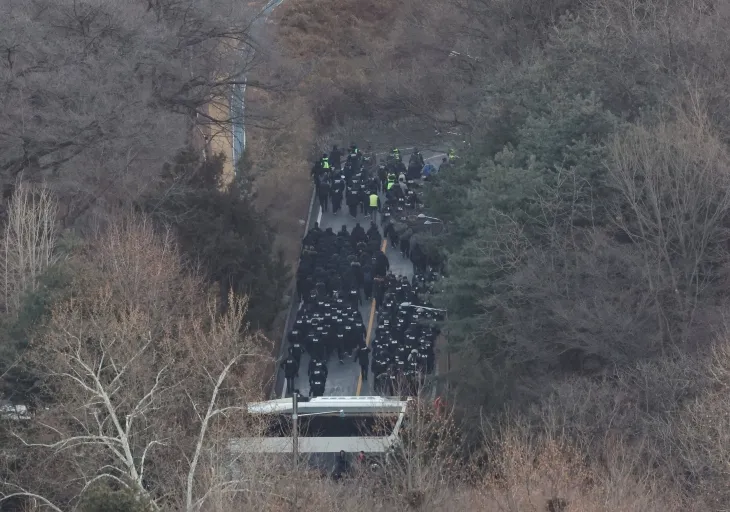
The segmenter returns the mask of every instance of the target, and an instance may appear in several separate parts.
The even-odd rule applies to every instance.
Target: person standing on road
[[[376,222],[377,218],[377,214],[380,210],[381,204],[380,199],[378,195],[375,191],[371,191],[369,198],[369,213],[373,222]]]
[[[358,346],[358,335],[357,330],[355,326],[355,322],[348,322],[345,326],[344,347],[344,351],[348,356],[352,354],[353,350]],[[340,363],[344,364],[344,360],[340,359]]]
[[[388,174],[386,166],[381,164],[378,168],[377,174],[377,178],[379,186],[379,191],[383,193],[386,191],[387,174]]]
[[[367,241],[367,234],[363,227],[358,222],[351,232],[352,246],[356,247],[359,242]]]
[[[416,274],[425,274],[427,267],[427,261],[426,255],[423,250],[421,246],[418,242],[417,235],[411,236],[410,251],[410,258],[414,266],[414,270]]]
[[[380,234],[375,221],[371,221],[371,223],[366,233],[368,240],[370,240],[377,239],[378,247],[380,246],[381,235]]]
[[[344,450],[341,450],[337,456],[334,467],[332,473],[332,478],[336,481],[340,480],[348,474],[349,468],[349,461],[347,460],[347,456]]]
[[[349,213],[353,218],[357,218],[357,208],[360,201],[359,195],[359,191],[349,188],[348,189],[346,194],[347,198],[346,200],[349,212]]]
[[[322,158],[321,158],[315,162],[311,170],[311,176],[314,182],[317,183],[320,176],[323,172],[324,170],[323,166],[324,162]]]
[[[410,241],[413,234],[413,230],[408,226],[404,233],[400,237],[400,246],[401,252],[404,258],[410,258],[411,251],[410,250]]]
[[[371,301],[373,290],[373,285],[372,266],[368,263],[362,267],[363,273],[363,289],[366,301]]]
[[[333,145],[332,151],[330,153],[329,158],[329,162],[332,167],[337,171],[341,170],[341,164],[342,152],[339,150],[337,145]]]
[[[358,347],[355,353],[354,357],[360,366],[361,370],[361,376],[363,381],[367,381],[369,361],[369,356],[370,350],[367,346],[363,344]]]
[[[363,215],[367,215],[369,212],[369,206],[368,208],[369,200],[369,193],[365,186],[362,182],[359,186],[359,200],[360,210]]]
[[[390,268],[390,264],[388,259],[386,255],[382,251],[378,251],[375,256],[374,275],[384,277]]]
[[[313,373],[317,370],[320,370],[325,379],[327,375],[328,371],[325,362],[322,360],[317,359],[312,356],[309,363],[308,370],[308,377],[311,378]]]
[[[324,395],[325,387],[325,382],[321,380],[316,379],[314,380],[310,380],[310,386],[309,397],[320,397]]]
[[[324,213],[328,213],[328,202],[330,195],[331,191],[331,187],[327,176],[323,176],[320,182],[319,186],[318,195],[320,203],[321,208]]]
[[[332,210],[334,214],[337,214],[341,208],[343,192],[345,188],[345,181],[343,176],[337,170],[333,177],[333,178],[330,190],[330,199],[332,203]]]
[[[395,173],[391,172],[387,174],[387,181],[385,187],[385,191],[388,192],[392,189],[395,184],[396,180],[396,176]]]
[[[398,182],[397,184],[400,189],[400,192],[396,191],[395,191],[399,198],[400,197],[405,197],[408,191],[408,188],[405,175],[401,174],[398,178]]]
[[[286,382],[286,394],[291,394],[293,389],[293,384],[298,372],[298,365],[296,360],[292,353],[292,348],[290,347],[288,351],[288,355],[286,359],[281,363],[281,368],[284,370]]]
[[[448,171],[452,166],[452,164],[447,157],[443,157],[445,158],[442,158],[442,162],[439,167],[438,169],[438,173],[440,173],[443,171]]]
[[[415,148],[409,159],[408,167],[406,175],[409,180],[418,179],[425,164],[424,159],[417,147]]]
[[[298,368],[301,361],[301,356],[303,352],[303,348],[301,343],[297,337],[291,342],[290,351],[291,355],[295,360]]]
[[[422,168],[421,173],[421,175],[423,179],[424,180],[428,180],[429,178],[436,170],[435,166],[429,163],[428,163]]]

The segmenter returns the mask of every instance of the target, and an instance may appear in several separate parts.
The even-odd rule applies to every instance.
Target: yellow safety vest
[[[322,163],[322,168],[325,169],[329,169],[330,167],[328,160],[323,160]]]
[[[393,181],[389,181],[387,184],[387,190],[390,190],[393,186],[395,183]]]
[[[379,198],[377,194],[371,194],[370,197],[370,207],[375,208],[378,206],[378,200]]]

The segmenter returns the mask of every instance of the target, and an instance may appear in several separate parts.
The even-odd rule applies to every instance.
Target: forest
[[[713,0],[285,0],[262,25],[260,8],[231,0],[8,0],[0,4],[0,177],[3,187],[0,241],[0,370],[3,403],[28,403],[35,414],[28,424],[0,421],[0,509],[97,512],[279,510],[707,511],[728,509],[730,326],[727,321],[730,235],[729,5]],[[333,142],[388,143],[425,145],[446,132],[456,133],[457,164],[435,177],[423,192],[428,214],[444,220],[444,231],[418,240],[446,267],[442,290],[433,299],[450,313],[443,327],[452,366],[439,377],[449,386],[448,413],[440,416],[418,403],[403,455],[382,478],[364,474],[338,484],[281,461],[252,456],[236,461],[241,475],[230,478],[225,440],[261,429],[243,406],[267,393],[305,220],[311,161]],[[232,131],[226,97],[247,76],[248,152],[238,163],[210,150],[209,141]]]

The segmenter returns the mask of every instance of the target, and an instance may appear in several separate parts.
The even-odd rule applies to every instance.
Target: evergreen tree
[[[275,248],[275,231],[268,222],[265,212],[258,211],[255,206],[250,177],[240,165],[236,181],[223,187],[223,169],[224,157],[220,155],[201,163],[193,151],[185,151],[179,154],[177,161],[167,169],[168,188],[147,200],[145,207],[161,224],[172,227],[177,235],[180,248],[193,264],[198,265],[211,281],[219,286],[221,305],[225,309],[229,289],[250,297],[248,318],[257,327],[268,329],[283,306],[282,298],[289,281],[289,270],[281,252]]]

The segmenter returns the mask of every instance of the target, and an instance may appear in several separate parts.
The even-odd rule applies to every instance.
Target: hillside
[[[0,110],[0,179],[4,188],[0,240],[0,370],[3,401],[30,405],[32,421],[0,421],[1,510],[108,511],[366,510],[523,511],[721,511],[730,503],[727,483],[730,353],[727,318],[730,223],[729,5],[713,1],[501,0],[286,0],[256,38],[250,29],[257,13],[232,0],[35,1],[0,4],[0,77],[4,85]],[[449,390],[447,411],[435,415],[430,399],[416,400],[402,448],[383,472],[358,471],[339,483],[286,460],[247,455],[230,462],[228,439],[261,433],[262,427],[244,408],[266,392],[289,293],[309,198],[311,159],[334,143],[382,146],[417,144],[448,133],[459,158],[422,188],[425,213],[444,222],[444,230],[418,240],[433,259],[443,262],[445,279],[433,302],[449,312],[442,328],[453,366],[438,378]],[[210,133],[230,133],[232,119],[206,115],[244,74],[250,78],[246,123],[251,142],[232,186],[224,186],[225,155],[213,154]]]

